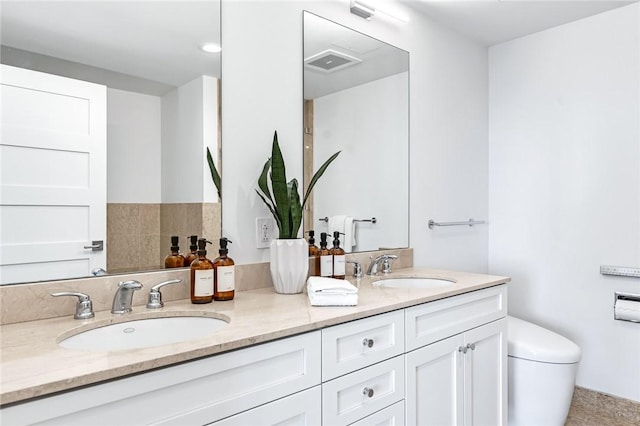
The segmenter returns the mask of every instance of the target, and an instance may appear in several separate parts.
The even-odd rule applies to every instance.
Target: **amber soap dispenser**
[[[193,261],[190,267],[190,297],[192,303],[197,304],[209,303],[213,301],[214,285],[214,269],[213,262],[206,258],[206,244],[210,242],[205,239],[199,239],[198,244],[197,259]]]
[[[330,251],[333,257],[333,278],[340,279],[345,279],[346,273],[346,263],[345,252],[340,246],[340,239],[339,241],[340,232],[336,230],[333,234],[334,238],[333,243],[333,247]]]
[[[321,232],[321,238],[320,247],[317,259],[316,267],[319,271],[319,275],[323,277],[333,277],[333,257],[330,251],[327,247],[327,233]]]
[[[220,301],[233,300],[235,293],[235,264],[232,258],[228,257],[228,251],[227,244],[233,242],[224,237],[219,240],[220,246],[219,253],[219,257],[213,261],[214,271],[214,291],[213,300]]]
[[[171,236],[171,253],[166,257],[164,261],[165,265],[165,268],[177,268],[185,266],[185,259],[179,252],[179,248],[178,244],[179,238],[178,236]]]
[[[190,243],[190,251],[185,257],[185,266],[190,266],[193,261],[198,258],[197,251],[197,241],[198,239],[196,235],[192,235],[189,237]]]

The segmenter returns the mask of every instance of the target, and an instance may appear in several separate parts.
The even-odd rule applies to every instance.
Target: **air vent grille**
[[[305,67],[315,70],[327,73],[336,71],[356,64],[362,61],[359,59],[331,49],[329,49],[305,59]]]

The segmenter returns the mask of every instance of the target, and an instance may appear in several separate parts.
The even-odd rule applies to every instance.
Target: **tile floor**
[[[640,403],[614,397],[576,386],[570,411],[565,426],[636,426],[640,425]]]

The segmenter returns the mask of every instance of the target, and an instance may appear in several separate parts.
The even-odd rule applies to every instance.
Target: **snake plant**
[[[261,174],[258,180],[258,187],[256,191],[273,215],[279,230],[279,239],[296,239],[302,221],[303,209],[313,188],[328,167],[337,157],[341,153],[339,151],[332,155],[314,174],[310,182],[302,202],[298,190],[298,181],[294,178],[287,182],[284,160],[278,143],[277,132],[274,132],[271,157],[265,163]]]

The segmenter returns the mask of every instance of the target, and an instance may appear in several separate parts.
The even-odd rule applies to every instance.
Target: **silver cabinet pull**
[[[51,293],[51,295],[55,297],[66,296],[73,296],[78,297],[78,301],[76,305],[76,311],[74,315],[74,319],[87,319],[95,317],[92,306],[92,302],[88,294],[77,292],[58,292],[56,293]]]
[[[468,343],[466,347],[471,350],[475,350],[475,343]]]
[[[462,354],[466,354],[468,350],[468,348],[464,346],[460,346],[458,349],[458,351],[464,353]]]
[[[374,345],[374,340],[372,339],[365,338],[362,343],[364,347],[372,348]]]
[[[368,397],[368,398],[372,398],[374,394],[374,390],[372,388],[366,387],[365,387],[362,392],[363,394],[364,395]]]

